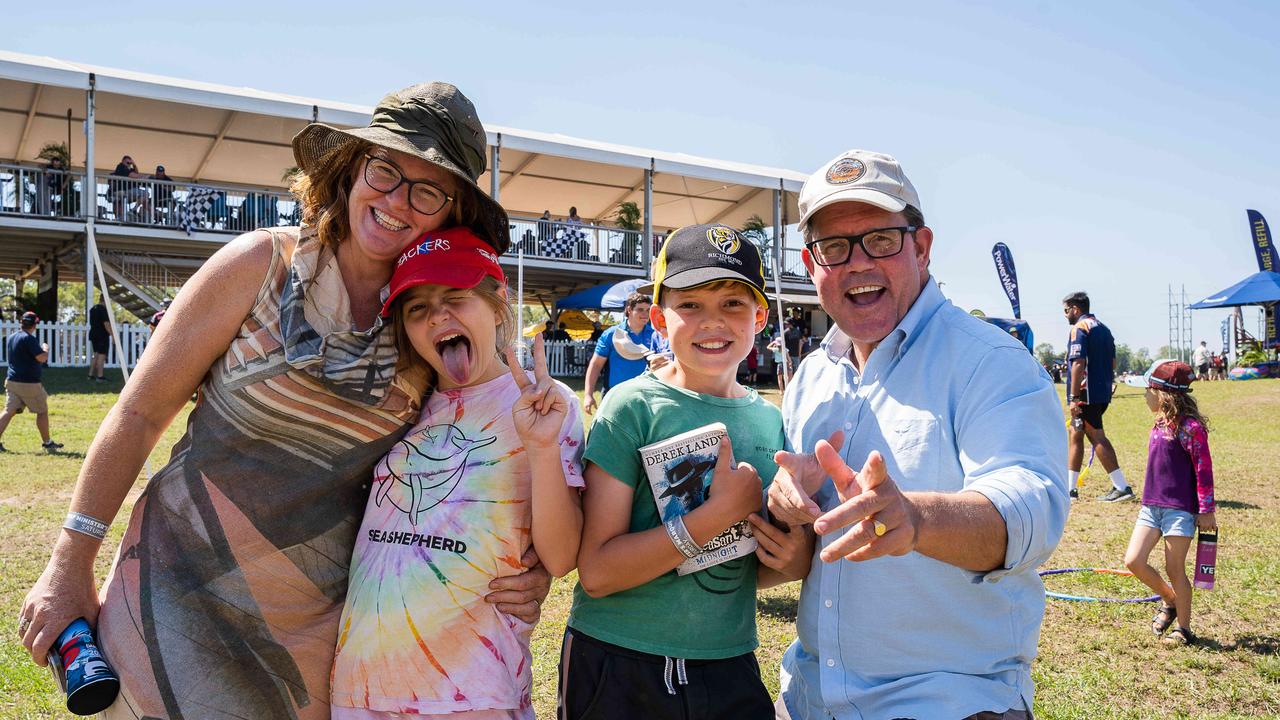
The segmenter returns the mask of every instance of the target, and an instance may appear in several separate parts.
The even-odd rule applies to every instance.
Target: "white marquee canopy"
[[[74,167],[84,164],[86,95],[92,81],[95,89],[95,170],[108,174],[123,155],[129,154],[145,174],[161,163],[173,178],[277,189],[283,186],[283,173],[294,164],[289,142],[295,133],[313,119],[339,126],[364,126],[370,119],[372,107],[172,78],[0,51],[0,158],[30,164],[44,143],[70,141]],[[574,205],[585,219],[609,220],[619,203],[629,200],[644,208],[645,170],[652,170],[651,220],[654,227],[669,228],[697,222],[720,222],[741,227],[751,214],[772,222],[775,190],[781,191],[781,223],[797,217],[796,202],[804,173],[579,139],[561,135],[487,125],[491,160],[497,147],[500,163],[497,189],[500,201],[512,214],[536,216],[546,209],[561,217]],[[479,182],[486,190],[495,186],[488,172]],[[502,108],[485,108],[485,115],[500,114]]]

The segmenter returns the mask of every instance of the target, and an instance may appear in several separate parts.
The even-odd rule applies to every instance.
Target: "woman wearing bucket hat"
[[[257,230],[233,240],[204,265],[178,295],[116,406],[105,419],[86,457],[65,524],[46,569],[24,602],[19,622],[25,644],[40,665],[55,637],[78,616],[97,624],[101,648],[121,678],[121,694],[106,717],[329,718],[329,678],[353,546],[374,465],[417,419],[426,379],[397,369],[394,335],[379,321],[380,296],[399,254],[425,231],[467,225],[499,253],[507,248],[507,216],[475,183],[485,168],[485,134],[472,105],[453,85],[430,82],[384,97],[367,128],[343,130],[312,123],[294,138],[295,157],[302,172],[293,186],[302,208],[303,227]],[[92,568],[106,531],[161,433],[197,388],[200,396],[168,464],[153,476],[134,506],[100,604]],[[549,583],[541,568],[497,583],[489,600],[532,622]]]

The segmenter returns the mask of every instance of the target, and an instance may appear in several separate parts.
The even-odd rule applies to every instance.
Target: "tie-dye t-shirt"
[[[352,559],[349,590],[341,618],[332,682],[333,705],[403,713],[442,714],[491,708],[517,710],[532,719],[530,634],[533,627],[483,601],[492,579],[521,572],[520,556],[531,546],[531,471],[510,414],[520,391],[508,373],[473,387],[436,392],[427,400],[420,420],[375,468],[372,487]],[[559,445],[568,484],[581,487],[582,424],[577,402],[570,402]]]

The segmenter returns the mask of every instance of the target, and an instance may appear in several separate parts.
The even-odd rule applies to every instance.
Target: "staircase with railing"
[[[163,301],[173,296],[185,281],[161,262],[147,253],[106,251],[99,254],[112,300],[139,318],[144,320],[163,308]]]

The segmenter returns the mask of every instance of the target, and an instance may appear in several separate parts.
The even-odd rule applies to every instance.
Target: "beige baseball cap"
[[[859,149],[853,149],[841,154],[827,163],[808,178],[801,190],[798,203],[801,216],[798,223],[802,230],[816,212],[825,207],[842,202],[858,202],[870,204],[890,212],[900,212],[908,205],[922,210],[917,192],[897,160],[890,155]]]

